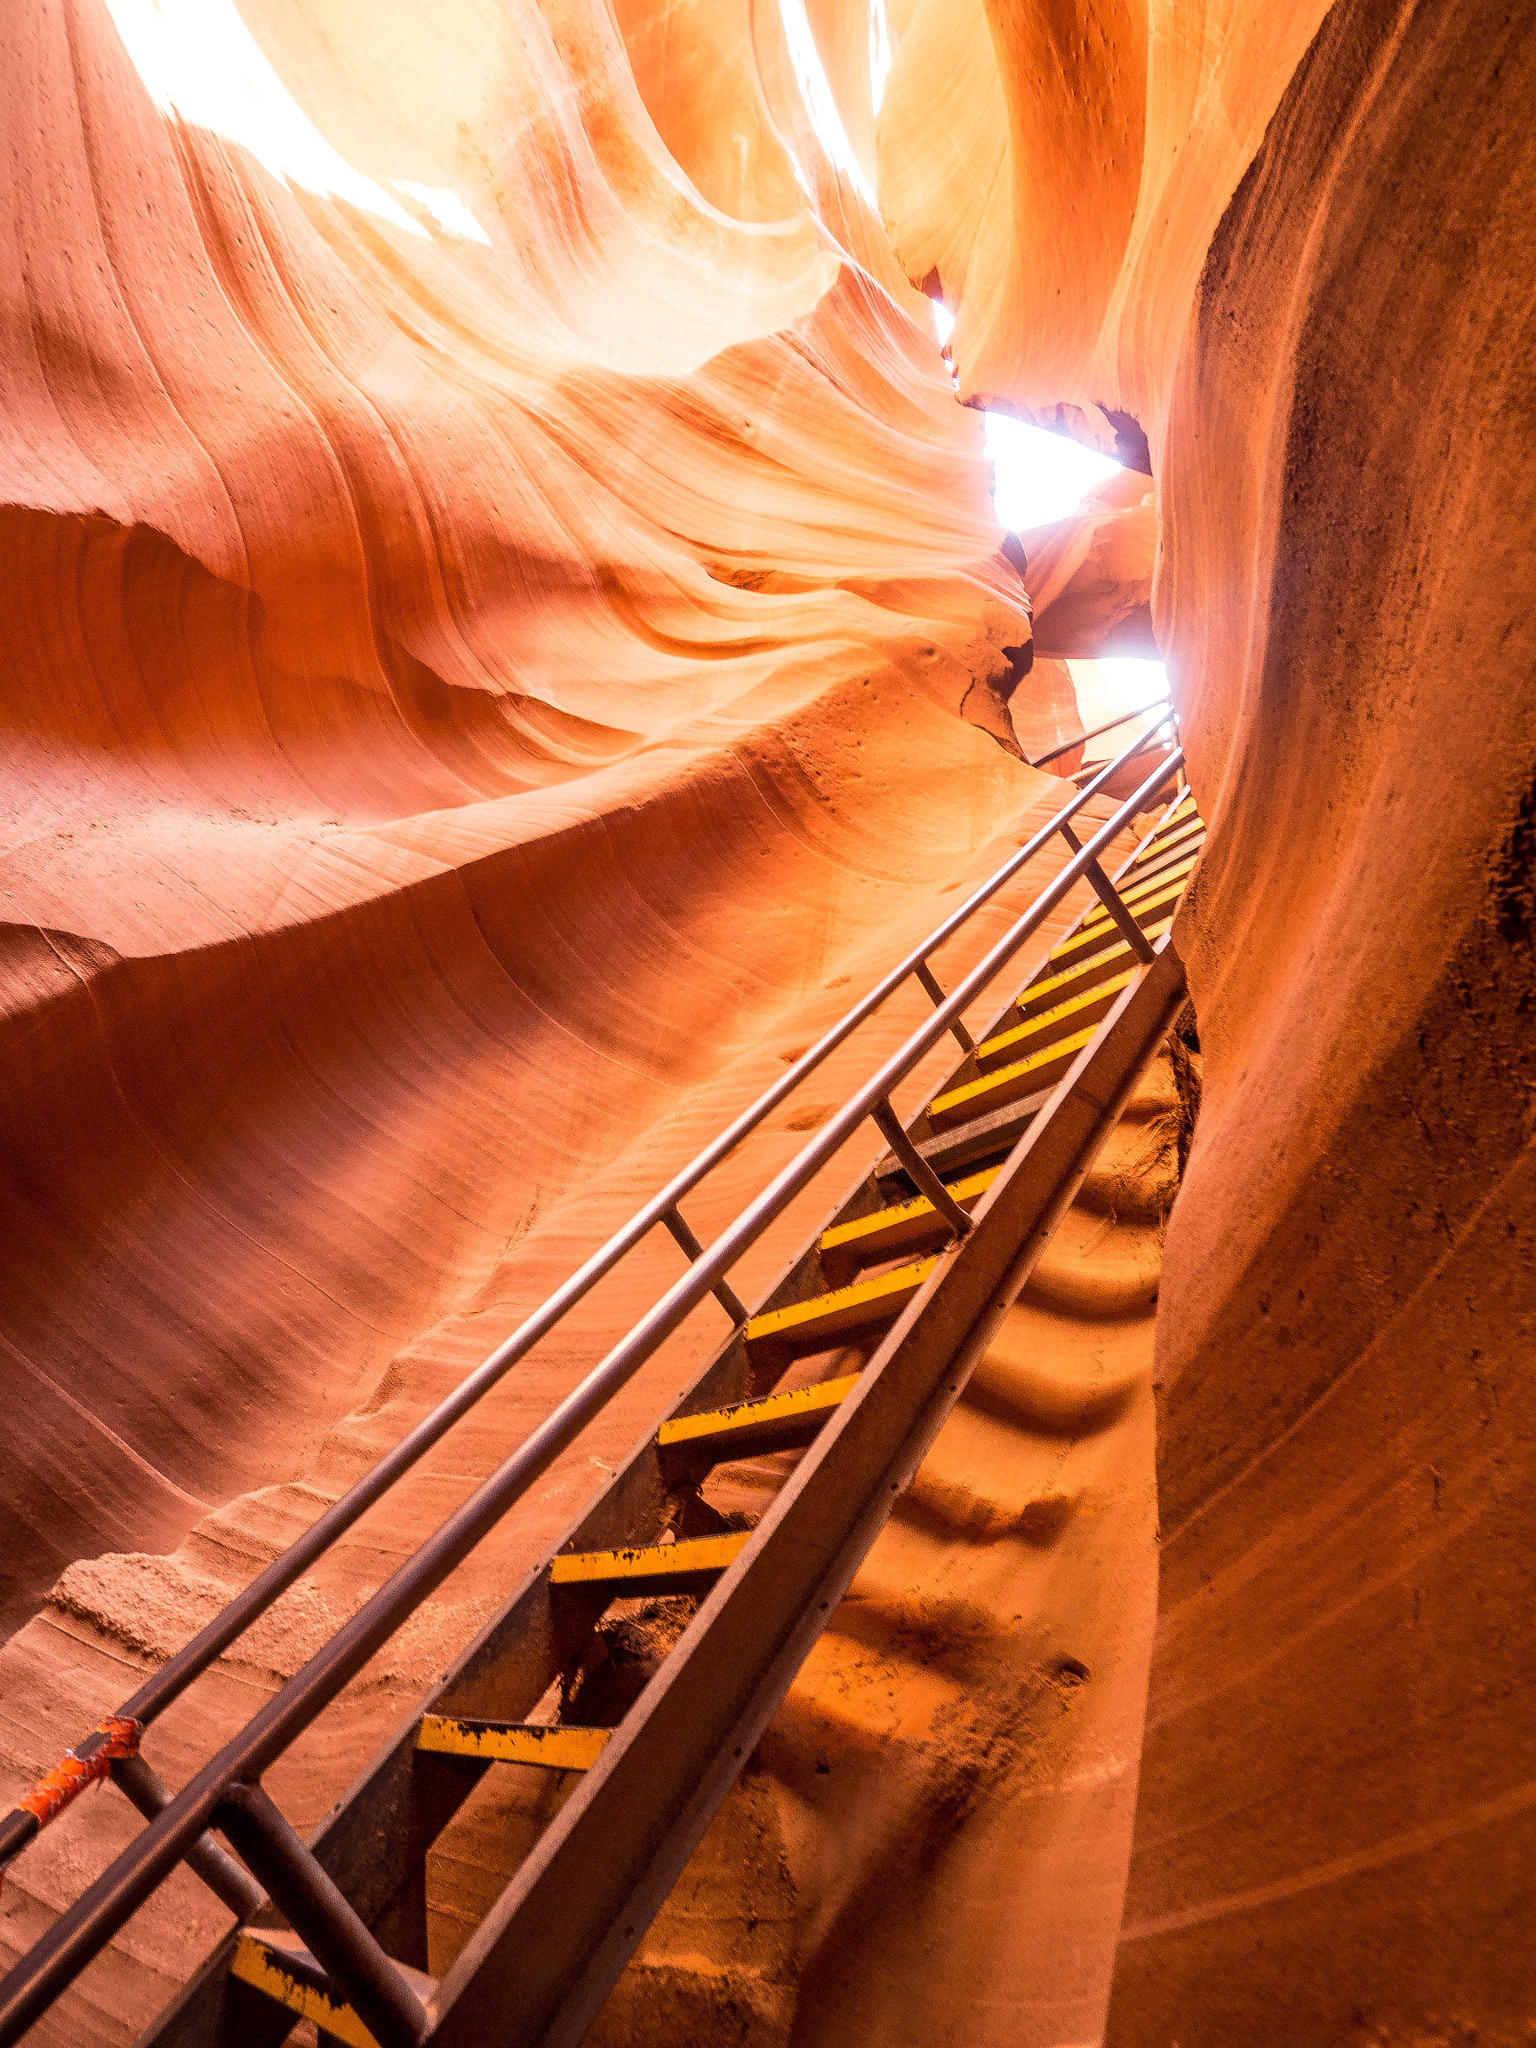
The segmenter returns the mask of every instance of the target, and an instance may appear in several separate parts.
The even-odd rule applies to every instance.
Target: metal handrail
[[[1115,837],[1183,764],[1183,749],[1175,749],[1068,863],[958,987],[769,1183],[717,1240],[529,1436],[160,1813],[16,1965],[0,1986],[0,2044],[14,2042],[86,1966],[218,1819],[232,1786],[255,1783],[290,1743],[323,1711],[416,1608],[440,1585],[654,1353],[870,1115],[876,1112],[1080,879],[1086,877]]]
[[[1027,765],[1038,769],[1075,747],[1148,713],[1169,701],[1166,693],[1139,710],[1127,712],[1095,728],[1082,732],[1074,738],[1029,761]],[[1158,730],[1167,719],[1151,730]]]
[[[116,1717],[147,1727],[466,1414],[659,1222],[678,1236],[678,1203],[721,1162],[812,1072],[912,974],[936,1000],[943,998],[925,964],[933,954],[1062,829],[1113,773],[1142,750],[1161,726],[1142,735],[1015,853],[853,1007],[559,1287],[471,1373],[117,1709]],[[15,1858],[40,1831],[35,1815],[19,1808],[0,1820],[0,1870]],[[70,1753],[84,1762],[105,1744],[101,1731],[92,1731]],[[124,1784],[143,1810],[156,1802],[144,1771],[136,1784]]]

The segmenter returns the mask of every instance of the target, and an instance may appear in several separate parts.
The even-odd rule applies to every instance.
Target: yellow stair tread
[[[496,1723],[429,1714],[425,1716],[416,1744],[419,1750],[538,1765],[554,1769],[588,1770],[597,1762],[612,1733],[608,1729],[521,1723]]]
[[[1206,829],[1205,822],[1197,812],[1187,812],[1164,825],[1142,842],[1133,859],[1134,865],[1143,865],[1164,856],[1170,848],[1203,833]]]
[[[851,1375],[783,1393],[777,1393],[717,1410],[672,1419],[660,1426],[657,1438],[658,1446],[729,1435],[733,1431],[747,1431],[772,1423],[835,1408],[858,1383],[858,1375]]]
[[[925,1197],[919,1196],[905,1202],[883,1208],[850,1222],[828,1228],[819,1241],[819,1249],[828,1251],[859,1242],[909,1220],[914,1222],[936,1213],[932,1203]],[[962,1204],[974,1196],[978,1197],[988,1189],[1001,1169],[993,1166],[948,1185],[950,1194]]]
[[[1160,832],[1165,832],[1184,819],[1192,815],[1198,815],[1195,805],[1194,795],[1191,790],[1186,790],[1168,815],[1156,829]]]
[[[900,1293],[914,1291],[929,1276],[937,1262],[937,1254],[868,1280],[860,1281],[753,1318],[746,1326],[747,1341],[778,1335],[789,1335],[799,1328],[829,1320]]]
[[[1019,1045],[1095,1003],[1111,999],[1134,980],[1137,970],[1133,964],[1114,976],[1094,982],[1091,987],[1043,1012],[981,1043],[977,1048],[978,1060],[994,1056],[1010,1046]]]
[[[1054,948],[1049,958],[1053,961],[1066,955],[1086,942],[1095,942],[1114,928],[1106,912],[1102,918],[1091,914],[1085,918],[1076,930]],[[1158,887],[1145,901],[1133,906],[1133,915],[1138,919],[1181,896],[1186,886],[1186,880],[1182,878],[1171,885]]]
[[[1078,961],[1071,966],[1054,975],[1026,986],[1015,999],[1018,1005],[1036,1002],[1053,994],[1059,989],[1081,981],[1083,977],[1108,964],[1119,956],[1132,957],[1128,941],[1117,937],[1113,944]],[[1151,943],[1171,928],[1172,919],[1168,918],[1156,924],[1143,927],[1144,935]]]
[[[1116,885],[1121,894],[1143,892],[1158,885],[1176,873],[1187,873],[1200,858],[1201,848],[1192,846],[1182,847],[1174,846],[1157,858],[1132,867],[1122,873]],[[1093,908],[1104,908],[1101,902]]]
[[[1198,860],[1204,849],[1204,827],[1187,835],[1182,835],[1144,860],[1140,860],[1122,875],[1119,886],[1127,887],[1157,880],[1182,862]]]
[[[1206,828],[1203,819],[1195,815],[1180,821],[1176,826],[1146,840],[1134,859],[1136,867],[1145,866],[1164,856],[1174,848],[1203,834]]]
[[[1199,820],[1200,815],[1194,802],[1192,792],[1187,792],[1156,826],[1142,843],[1149,844],[1159,837],[1165,837],[1171,833],[1184,827],[1192,820]]]
[[[1189,874],[1199,857],[1198,852],[1184,857],[1156,875],[1134,887],[1120,887],[1121,901],[1133,907],[1141,899],[1152,894]],[[1082,928],[1110,917],[1110,910],[1100,901],[1086,913],[1082,921]]]
[[[320,2031],[351,2048],[380,2048],[376,2039],[349,2003],[338,2002],[318,1987],[307,1984],[284,1965],[283,1946],[247,1932],[240,1937],[230,1964],[231,1975],[257,1989],[290,2012],[315,2024]]]
[[[551,1563],[551,1582],[557,1584],[598,1583],[725,1570],[749,1539],[751,1531],[735,1531],[718,1535],[619,1549],[557,1555]]]
[[[949,1117],[969,1105],[983,1105],[988,1096],[1063,1060],[1075,1057],[1091,1040],[1098,1027],[1096,1022],[1021,1061],[1006,1066],[935,1099],[930,1106],[930,1117]]]

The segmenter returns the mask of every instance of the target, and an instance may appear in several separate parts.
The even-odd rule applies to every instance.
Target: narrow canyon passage
[[[218,2044],[457,2041],[1275,2048],[1526,2048],[1536,2022],[1531,1477],[1536,799],[1531,756],[1536,6],[1459,10],[1444,0],[1025,0],[17,0],[0,14],[0,1231],[0,1966],[0,2042]],[[773,1106],[404,1476],[143,1726],[106,1719],[310,1532],[765,1090]],[[381,1636],[325,1711],[229,1777],[131,1914],[122,1890],[202,1780],[521,1454],[531,1461],[508,1512]],[[207,1828],[231,1848],[236,1915],[180,1858]],[[618,1356],[626,1369],[533,1473],[564,1403]],[[824,1059],[812,1049],[904,960],[897,990]],[[581,1768],[524,1762],[556,1726],[590,1739]]]

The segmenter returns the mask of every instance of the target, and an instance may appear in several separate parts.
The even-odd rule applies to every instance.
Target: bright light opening
[[[433,218],[437,225],[447,233],[489,245],[489,238],[469,209],[451,189],[430,187],[413,181],[398,181],[398,189],[414,198]]]
[[[1000,523],[1018,533],[1068,517],[1088,492],[1118,472],[1121,466],[1112,459],[1062,436],[996,413],[984,414],[986,450],[994,466],[994,501]]]
[[[948,343],[953,332],[955,323],[954,316],[941,301],[930,301],[938,340],[941,348]]]
[[[876,198],[844,128],[818,52],[805,9],[804,0],[779,0],[780,12],[795,72],[813,129],[826,154],[836,168],[846,174],[872,209],[876,206]]]
[[[1018,533],[1069,517],[1087,495],[1121,470],[1114,460],[1061,436],[996,413],[985,414],[986,449],[995,467],[994,501],[1000,523]],[[1167,688],[1166,670],[1162,661],[1131,657],[1069,661],[1083,729],[1090,730],[1126,712],[1163,703]],[[1105,760],[1122,751],[1140,732],[1157,723],[1161,708],[1149,717],[1121,724],[1086,746],[1085,759]]]
[[[881,107],[886,82],[893,60],[885,0],[870,0],[870,62],[872,106],[877,115]]]
[[[1089,761],[1111,759],[1167,713],[1162,702],[1166,697],[1167,683],[1165,664],[1152,658],[1109,657],[1093,660],[1070,660],[1069,665],[1083,728],[1089,731],[1126,712],[1157,704],[1150,716],[1124,723],[1086,744],[1083,757]]]
[[[297,104],[250,33],[231,0],[105,0],[121,39],[144,85],[161,111],[216,133],[249,151],[274,175],[315,194],[340,198],[415,236],[426,238],[430,232],[392,193],[345,162]],[[467,207],[451,190],[404,182],[396,186],[445,234],[487,243],[489,239]]]

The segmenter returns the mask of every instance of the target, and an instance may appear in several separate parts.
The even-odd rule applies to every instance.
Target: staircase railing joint
[[[236,1782],[228,1787],[217,1811],[217,1823],[265,1882],[269,1895],[381,2044],[381,2048],[416,2048],[426,2035],[429,2017],[414,1991],[260,1784]]]
[[[926,961],[918,962],[914,974],[936,1007],[943,1007],[947,999],[946,993],[929,968]],[[950,1024],[951,1033],[964,1051],[970,1053],[975,1051],[975,1041],[957,1016]]]
[[[240,1865],[205,1832],[186,1853],[184,1861],[230,1910],[242,1919],[247,1919],[264,1903],[265,1891]],[[113,1763],[112,1779],[146,1821],[154,1821],[169,1804],[171,1796],[157,1774],[138,1756]]]
[[[705,1255],[705,1248],[682,1216],[680,1208],[675,1202],[665,1213],[661,1219],[691,1266]],[[749,1318],[749,1312],[729,1284],[722,1278],[712,1287],[711,1292],[736,1325],[744,1325]]]

